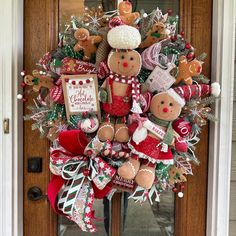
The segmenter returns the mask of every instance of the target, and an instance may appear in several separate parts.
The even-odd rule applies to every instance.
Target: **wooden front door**
[[[30,200],[29,194],[29,189],[33,187],[37,187],[42,190],[43,195],[46,194],[47,185],[50,179],[49,167],[49,142],[45,139],[40,139],[38,133],[31,130],[31,122],[24,122],[24,236],[58,236],[58,218],[53,212],[45,196],[35,201]],[[57,37],[59,29],[59,17],[62,9],[59,0],[25,0],[24,5],[24,68],[28,72],[33,70],[38,59],[46,52],[56,47],[58,38]],[[201,134],[201,141],[199,145],[197,154],[201,162],[200,166],[196,168],[195,172],[193,177],[188,178],[188,182],[183,199],[176,198],[175,203],[175,215],[174,220],[176,236],[187,236],[191,235],[196,236],[201,236],[205,235],[206,225],[206,208],[207,186],[208,150],[208,130],[206,127]],[[197,50],[197,55],[204,51],[209,55],[204,65],[204,74],[209,77],[210,76],[211,48],[211,32],[212,0],[179,0],[180,29],[184,31],[186,39],[192,43]],[[121,194],[116,194],[113,198],[111,206],[111,223],[110,227],[112,235],[121,235],[121,231],[122,218],[121,209],[123,205],[121,202]],[[29,164],[29,160],[35,157],[42,158],[42,170],[37,173],[28,171]],[[78,229],[77,233],[72,235],[82,235]],[[25,115],[28,112],[25,106]]]

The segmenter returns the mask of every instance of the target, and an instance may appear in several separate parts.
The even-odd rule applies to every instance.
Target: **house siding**
[[[233,114],[233,120],[232,147],[232,155],[231,174],[231,179],[230,206],[230,214],[229,219],[230,217],[229,228],[229,235],[232,236],[236,236],[236,48],[235,46],[235,51],[234,70],[234,95]],[[235,39],[235,44],[236,42],[236,37]]]

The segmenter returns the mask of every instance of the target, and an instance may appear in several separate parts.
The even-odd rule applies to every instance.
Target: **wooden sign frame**
[[[67,118],[69,120],[71,115],[76,115],[80,114],[84,112],[93,112],[97,115],[100,120],[101,118],[100,105],[98,97],[98,84],[97,75],[95,74],[83,74],[81,75],[62,75],[61,77],[64,96]],[[85,101],[86,100],[95,100],[93,105],[89,103],[90,108],[87,109],[83,108],[79,110],[78,106],[82,106],[78,102],[74,104],[71,103],[72,97],[73,95],[74,100],[79,99],[81,95],[84,96]],[[94,87],[89,89],[93,90],[92,93],[87,92],[85,93],[87,87],[92,85],[93,83]],[[72,107],[77,105],[77,111],[74,107],[75,111],[72,110]],[[91,109],[92,105],[95,109]],[[78,93],[76,95],[76,91],[77,89]],[[71,95],[69,89],[71,89]],[[86,97],[89,96],[91,97]]]

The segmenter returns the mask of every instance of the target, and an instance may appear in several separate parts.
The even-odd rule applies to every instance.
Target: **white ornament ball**
[[[215,82],[211,84],[211,94],[216,97],[218,97],[219,96],[221,91],[220,84],[217,82]]]
[[[19,100],[23,99],[23,95],[22,94],[18,94],[17,97],[18,101]]]
[[[144,13],[143,16],[143,18],[147,18],[148,14],[146,13]]]
[[[183,192],[179,192],[178,195],[179,198],[183,198],[184,195]]]
[[[81,121],[80,127],[83,132],[87,133],[91,133],[95,132],[98,128],[99,126],[99,122],[97,118],[98,117],[90,117],[92,118],[87,118]]]
[[[21,76],[25,76],[25,71],[22,71],[20,74]]]

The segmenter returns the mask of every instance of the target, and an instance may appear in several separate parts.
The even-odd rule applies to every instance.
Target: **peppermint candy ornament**
[[[80,129],[84,132],[87,133],[91,133],[95,132],[98,128],[99,126],[99,122],[96,116],[92,116],[94,117],[87,118],[81,121],[79,125]]]
[[[61,86],[54,86],[54,87],[50,89],[49,95],[50,99],[51,100],[56,103],[63,104],[64,104],[64,99],[63,90]]]

